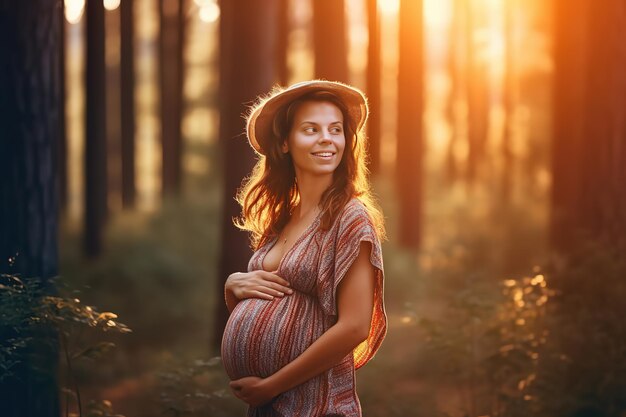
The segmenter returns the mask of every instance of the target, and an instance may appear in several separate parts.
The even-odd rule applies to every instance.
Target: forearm
[[[235,294],[232,288],[231,280],[233,276],[240,273],[236,272],[229,275],[224,285],[224,297],[226,305],[230,314],[232,312],[239,301],[239,298]]]
[[[224,285],[224,296],[226,305],[229,311],[229,313],[233,313],[232,312],[239,301],[239,300],[231,289],[229,285],[231,278],[234,274],[231,274],[227,279]]]
[[[226,305],[229,311],[229,313],[233,313],[232,312],[239,301],[233,293],[227,289],[226,288],[224,292]]]
[[[352,352],[355,347],[365,338],[355,328],[339,322],[329,329],[312,344],[298,357],[275,373],[268,377],[266,382],[272,386],[272,389],[277,395],[290,389],[306,381],[331,368]]]

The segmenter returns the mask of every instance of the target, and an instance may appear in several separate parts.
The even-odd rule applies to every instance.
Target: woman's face
[[[345,146],[345,137],[343,123],[343,115],[341,111],[335,104],[325,101],[304,101],[297,109],[295,113],[292,127],[287,140],[283,143],[282,150],[291,154],[297,176],[301,177],[304,174],[323,175],[332,174],[341,162]]]

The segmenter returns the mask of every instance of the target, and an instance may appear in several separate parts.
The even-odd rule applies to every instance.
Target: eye
[[[315,133],[316,131],[314,127],[310,126],[309,127],[305,127],[303,130],[304,132],[309,133]]]
[[[341,134],[343,130],[342,127],[337,126],[332,128],[331,127],[331,132],[335,134]]]

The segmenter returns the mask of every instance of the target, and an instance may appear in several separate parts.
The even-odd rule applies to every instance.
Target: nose
[[[329,129],[322,129],[322,134],[320,138],[320,142],[324,143],[332,141]]]
[[[322,135],[319,140],[317,145],[323,148],[332,147],[333,143],[332,139],[328,136],[330,135]]]

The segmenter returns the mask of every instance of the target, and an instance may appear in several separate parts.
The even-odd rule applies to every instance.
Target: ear
[[[281,150],[283,153],[287,153],[289,152],[288,141],[286,140],[284,140],[281,146]]]

